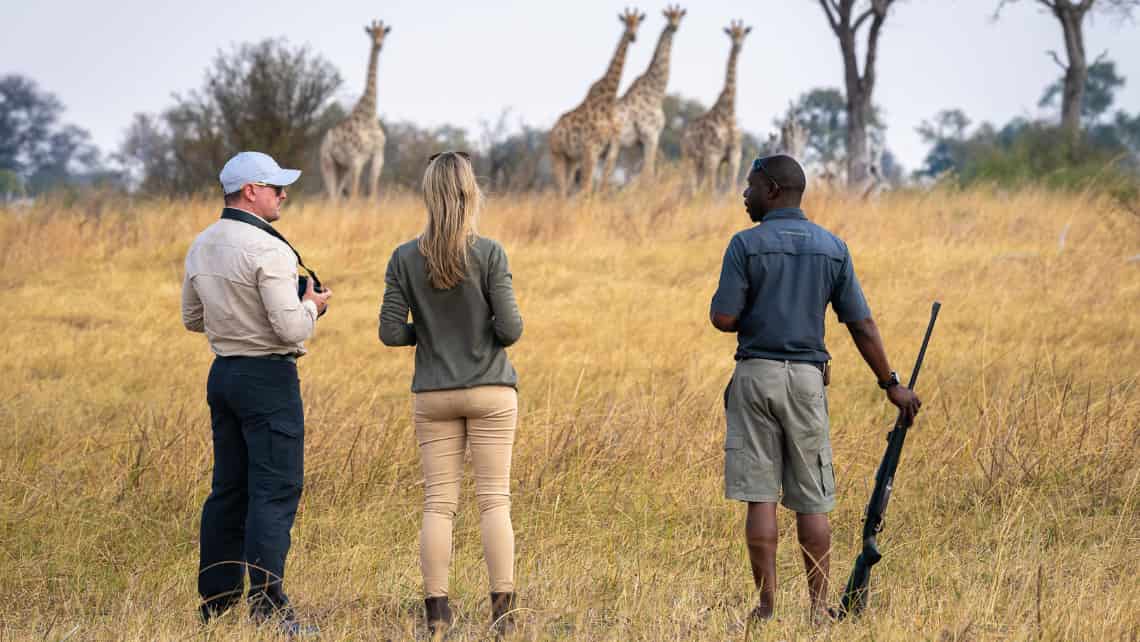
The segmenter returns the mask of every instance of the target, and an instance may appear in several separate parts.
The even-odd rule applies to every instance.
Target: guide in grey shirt
[[[824,313],[829,303],[849,331],[858,350],[892,402],[912,418],[921,403],[912,391],[899,385],[855,273],[848,248],[842,240],[808,219],[800,206],[808,182],[800,164],[788,155],[757,158],[749,171],[743,206],[756,226],[734,235],[725,253],[719,284],[710,307],[710,321],[716,329],[737,334],[736,368],[725,394],[726,422],[724,472],[726,498],[748,503],[745,529],[753,578],[759,593],[759,603],[749,618],[764,621],[774,616],[777,536],[776,501],[796,512],[796,531],[804,559],[813,620],[825,621],[836,616],[827,606],[831,529],[827,513],[835,507],[836,484],[831,443],[825,369],[818,365],[831,359],[824,344]]]
[[[476,237],[469,250],[468,275],[458,285],[444,291],[429,285],[426,260],[415,239],[401,245],[394,251],[387,268],[379,332],[381,341],[388,346],[416,346],[415,371],[411,390],[415,393],[489,385],[517,386],[517,375],[504,349],[517,341],[522,333],[523,323],[516,303],[506,254],[500,244],[486,237]],[[410,310],[412,322],[407,321]]]

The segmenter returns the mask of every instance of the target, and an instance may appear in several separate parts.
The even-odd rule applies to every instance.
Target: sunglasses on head
[[[461,151],[444,151],[442,152],[438,152],[429,156],[428,162],[430,163],[445,154],[453,154],[458,156],[470,162],[470,156],[467,152]]]
[[[271,187],[275,192],[276,196],[280,196],[286,191],[286,186],[278,185],[274,185],[263,182],[254,182],[253,185],[265,187]]]
[[[752,164],[752,170],[763,174],[777,189],[781,189],[783,186],[778,182],[764,169],[763,158],[756,158]]]

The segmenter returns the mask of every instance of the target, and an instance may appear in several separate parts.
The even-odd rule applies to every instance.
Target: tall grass
[[[864,618],[816,631],[806,619],[806,589],[790,515],[781,510],[777,620],[752,634],[753,639],[1136,640],[1140,630],[1140,515],[1140,395],[1140,265],[1126,260],[1140,252],[1140,220],[1093,193],[1068,196],[1030,189],[1014,193],[979,191],[888,194],[870,203],[813,193],[805,204],[810,217],[845,238],[896,368],[906,377],[934,298],[945,304],[918,390],[926,403],[905,449],[881,543],[886,556],[874,574],[872,605]],[[661,190],[630,190],[606,198],[492,197],[479,228],[506,246],[527,331],[510,354],[520,374],[521,412],[512,488],[524,639],[744,639],[744,617],[755,600],[742,537],[743,507],[722,498],[723,390],[733,365],[734,338],[711,329],[706,314],[728,237],[748,224],[737,197],[683,199],[672,184]],[[7,376],[0,393],[0,639],[142,640],[196,638],[197,524],[212,464],[204,382],[211,356],[202,337],[181,329],[178,299],[184,253],[193,236],[218,216],[218,202],[138,201],[0,211],[0,319]],[[336,294],[300,367],[307,419],[306,486],[288,565],[287,590],[303,614],[319,622],[327,639],[407,639],[423,634],[417,543],[422,488],[410,420],[412,351],[383,348],[375,331],[385,265],[395,245],[419,232],[424,213],[413,195],[393,194],[374,204],[290,203],[279,225]],[[828,337],[836,366],[829,395],[840,497],[834,514],[833,591],[838,593],[857,551],[861,516],[894,414],[840,326],[829,316]],[[451,585],[459,639],[484,639],[490,611],[472,489],[467,481],[457,527]],[[212,638],[256,639],[269,636],[235,614],[206,631]]]

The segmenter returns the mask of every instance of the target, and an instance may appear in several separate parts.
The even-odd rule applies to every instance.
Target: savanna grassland
[[[814,630],[806,619],[806,586],[790,515],[781,509],[778,620],[750,633],[755,640],[1138,640],[1140,634],[1140,261],[1140,217],[1095,194],[978,191],[887,194],[870,203],[809,194],[808,215],[846,239],[895,368],[907,378],[934,299],[944,304],[918,387],[925,404],[905,449],[880,545],[887,557],[875,570],[871,608],[862,619]],[[671,189],[561,202],[544,196],[491,196],[479,227],[506,247],[527,329],[510,354],[520,374],[520,418],[512,492],[523,627],[516,639],[634,640],[741,640],[754,598],[742,535],[743,507],[722,498],[723,390],[733,366],[734,337],[713,331],[706,316],[729,235],[749,224],[737,198],[683,200]],[[7,364],[0,394],[0,640],[269,639],[238,613],[205,630],[196,621],[197,528],[211,470],[210,431],[203,391],[211,357],[204,338],[181,328],[178,304],[184,254],[193,236],[218,216],[219,201],[136,201],[129,203],[46,203],[0,213],[0,339]],[[306,482],[285,584],[297,607],[333,640],[409,639],[424,635],[417,549],[421,486],[410,417],[412,350],[384,348],[376,336],[385,265],[395,245],[417,234],[424,216],[414,195],[391,194],[378,203],[331,207],[321,200],[289,202],[279,225],[335,293],[300,368],[307,417]],[[829,313],[828,339],[835,361],[830,403],[839,492],[831,576],[835,600],[857,552],[861,516],[894,414],[842,328]],[[458,640],[485,639],[489,607],[473,491],[468,479],[457,521],[451,588]]]

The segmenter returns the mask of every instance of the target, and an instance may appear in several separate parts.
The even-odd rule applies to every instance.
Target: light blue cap
[[[249,151],[245,151],[237,154],[227,161],[221,171],[219,178],[223,188],[223,193],[228,194],[238,191],[246,184],[255,183],[265,183],[270,185],[285,186],[293,183],[302,175],[300,170],[281,168],[273,158],[264,153]]]

